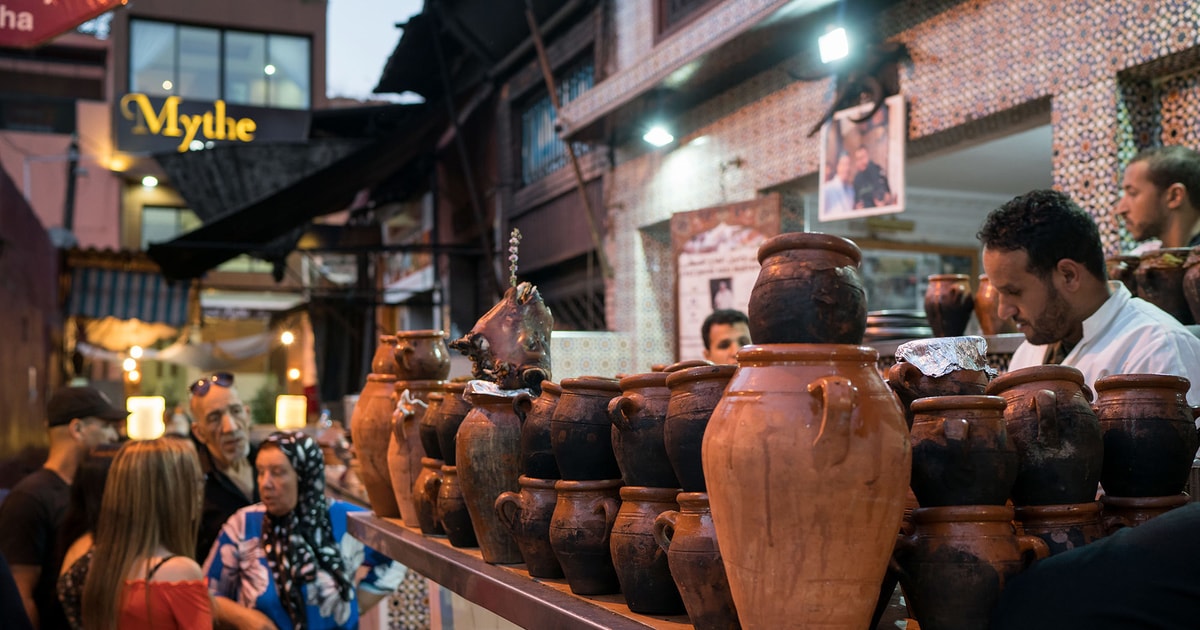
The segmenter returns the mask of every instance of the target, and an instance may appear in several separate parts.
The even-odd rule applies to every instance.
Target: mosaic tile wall
[[[612,377],[618,374],[627,374],[649,371],[649,365],[641,367],[634,360],[635,353],[631,336],[624,333],[604,332],[554,331],[551,341],[551,349],[553,380],[560,383],[562,379],[588,375]]]
[[[1099,220],[1107,250],[1115,253],[1128,239],[1113,217],[1122,167],[1139,148],[1162,141],[1200,145],[1200,3],[1180,0],[992,0],[909,0],[881,20],[889,36],[909,43],[914,63],[903,71],[902,82],[910,107],[909,139],[926,152],[962,141],[957,131],[988,117],[1003,121],[1006,114],[1025,116],[1049,99],[1054,129],[1053,181]],[[750,199],[764,190],[816,172],[820,147],[806,135],[831,98],[830,82],[791,83],[778,67],[747,79],[738,87],[699,106],[677,119],[679,141],[666,151],[647,152],[636,146],[618,147],[618,163],[605,182],[610,223],[607,247],[617,272],[608,298],[610,326],[615,330],[664,335],[674,324],[668,311],[641,307],[669,297],[672,280],[652,273],[646,241],[637,230],[667,220],[672,213]],[[620,2],[611,17],[617,36],[616,68],[634,68],[653,45],[640,4]],[[738,16],[736,10],[719,7],[667,42],[694,39]],[[593,90],[607,100],[634,86],[638,78],[631,74],[613,77]],[[633,348],[638,366],[672,359],[658,342]],[[721,169],[740,158],[740,167]]]

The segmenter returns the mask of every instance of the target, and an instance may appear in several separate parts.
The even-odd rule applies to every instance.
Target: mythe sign
[[[127,152],[147,152],[184,151],[211,147],[217,143],[245,143],[269,141],[303,141],[307,139],[310,115],[308,111],[229,105],[224,100],[206,101],[183,100],[180,96],[154,97],[139,93],[130,93],[120,98],[115,109],[114,124],[118,149]]]

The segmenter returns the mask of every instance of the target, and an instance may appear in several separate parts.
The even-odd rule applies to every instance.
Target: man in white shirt
[[[1193,383],[1188,395],[1189,404],[1200,405],[1200,340],[1174,318],[1152,304],[1133,296],[1122,283],[1107,283],[1104,257],[1097,227],[1091,217],[1062,192],[1039,189],[1016,198],[989,214],[978,236],[983,246],[983,267],[998,294],[997,308],[999,317],[1013,319],[1026,338],[1010,360],[1009,371],[1042,364],[1062,364],[1080,369],[1090,387],[1097,379],[1110,374],[1152,373],[1185,376]]]

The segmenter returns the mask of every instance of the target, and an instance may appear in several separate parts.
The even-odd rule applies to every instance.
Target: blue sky
[[[362,99],[382,97],[372,94],[385,63],[398,42],[402,31],[394,25],[407,21],[410,16],[420,12],[424,0],[328,0],[327,45],[327,95],[331,97],[348,97]]]

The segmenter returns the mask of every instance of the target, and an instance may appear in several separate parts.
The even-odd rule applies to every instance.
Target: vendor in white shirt
[[[1065,194],[1050,190],[1036,190],[1016,198],[989,214],[978,236],[983,246],[983,267],[998,294],[998,316],[1013,319],[1026,339],[1012,355],[1009,371],[1042,364],[1062,364],[1080,369],[1090,387],[1097,379],[1112,374],[1150,373],[1185,376],[1193,383],[1188,395],[1189,404],[1200,405],[1200,340],[1170,315],[1146,301],[1132,296],[1124,284],[1107,282],[1104,256],[1097,228],[1092,218]]]

